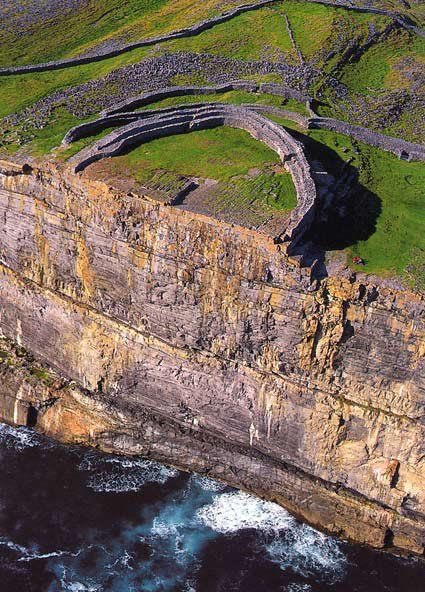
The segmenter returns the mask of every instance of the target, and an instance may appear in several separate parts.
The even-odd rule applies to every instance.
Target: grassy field
[[[28,30],[28,34],[16,34],[13,26],[0,32],[0,66],[48,61],[81,54],[99,44],[104,44],[116,40],[121,43],[126,43],[185,27],[196,23],[205,18],[220,14],[224,9],[221,0],[205,0],[201,3],[194,0],[127,0],[123,2],[119,0],[99,0],[83,3],[77,11],[72,10],[61,16],[51,17],[47,14],[41,23],[35,24]],[[244,3],[243,0],[234,0],[226,4],[225,10]],[[13,11],[8,13],[8,18],[13,21]]]
[[[125,155],[113,158],[109,164],[112,173],[124,172],[140,184],[150,183],[159,170],[189,177],[209,178],[221,182],[221,190],[229,192],[242,202],[248,198],[258,206],[262,205],[278,211],[291,210],[296,204],[296,193],[290,174],[282,169],[279,158],[276,153],[260,142],[256,141],[246,131],[225,127],[200,131],[177,136],[158,139],[142,145]]]
[[[370,22],[380,29],[390,21],[385,17],[356,13],[347,13],[347,11],[295,0],[286,0],[255,11],[243,14],[195,37],[168,42],[163,46],[165,50],[172,51],[184,50],[224,55],[248,60],[265,59],[273,61],[281,59],[283,54],[288,62],[298,63],[299,59],[292,44],[286,25],[285,14],[292,28],[296,44],[305,59],[313,59],[324,66],[324,57],[335,47],[336,33],[361,39],[368,36]]]
[[[20,110],[55,91],[99,78],[122,66],[135,63],[159,52],[188,51],[207,53],[242,59],[267,59],[272,61],[281,59],[283,53],[289,61],[297,63],[298,59],[290,41],[283,14],[288,14],[298,46],[306,58],[316,55],[319,47],[324,55],[332,49],[334,25],[337,21],[352,32],[354,28],[357,35],[365,35],[368,30],[368,15],[349,14],[345,11],[292,0],[286,0],[275,5],[241,15],[193,38],[164,43],[156,48],[137,49],[117,57],[107,59],[94,63],[56,71],[0,78],[0,117]],[[144,5],[156,26],[164,26],[169,20],[173,29],[186,22],[185,15],[194,18],[194,14],[201,16],[216,11],[217,0],[202,3],[202,12],[191,10],[193,3],[186,0],[179,0],[171,12],[177,19],[169,18],[170,3],[159,9],[158,0],[151,4],[140,3],[140,11]],[[58,56],[37,54],[41,47],[35,37],[22,37],[35,45],[29,54],[27,61],[37,61]],[[51,34],[40,27],[40,33],[60,53],[62,31]],[[0,45],[5,55],[10,57],[10,44]],[[64,22],[63,36],[74,30]],[[158,18],[166,11],[168,15],[167,19]],[[142,20],[145,24],[150,21],[147,17]],[[79,24],[78,31],[83,30],[83,24]]]
[[[276,153],[263,144],[251,138],[247,132],[232,128],[223,127],[210,130],[204,130],[186,134],[158,139],[136,148],[126,155],[114,158],[118,162],[123,162],[133,177],[142,182],[146,171],[151,170],[164,169],[188,176],[196,176],[228,181],[236,175],[247,174],[250,169],[278,163],[279,159]]]
[[[374,225],[374,230],[367,238],[361,239],[346,248],[348,260],[356,255],[361,257],[365,263],[364,271],[386,276],[400,275],[414,282],[420,281],[420,277],[413,272],[409,274],[408,269],[421,252],[425,253],[425,197],[424,193],[425,183],[425,171],[423,163],[401,161],[395,156],[361,143],[354,142],[342,135],[322,130],[311,130],[309,134],[312,139],[331,149],[335,156],[334,163],[338,157],[344,162],[351,158],[351,164],[359,173],[359,184],[376,203],[378,215]],[[359,198],[359,208],[354,203],[352,224],[354,232],[361,236],[364,230],[361,226],[372,221],[365,219],[364,204]],[[374,212],[368,212],[366,206],[366,216]]]
[[[403,74],[403,68],[397,68],[402,60],[409,63],[419,62],[421,68],[425,67],[425,39],[408,33],[404,31],[398,31],[392,33],[386,40],[373,46],[358,61],[345,66],[341,81],[355,92],[366,94],[380,91],[384,88],[391,90],[405,87],[410,83]]]

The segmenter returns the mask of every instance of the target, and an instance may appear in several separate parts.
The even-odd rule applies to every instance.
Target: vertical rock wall
[[[1,411],[4,420],[21,425],[28,421],[57,438],[97,445],[106,450],[145,454],[191,469],[203,471],[276,500],[314,524],[347,537],[376,546],[396,546],[423,554],[425,534],[424,441],[424,301],[419,295],[331,276],[313,291],[308,269],[302,269],[266,236],[131,195],[120,194],[110,188],[52,168],[22,172],[17,167],[2,165],[0,179],[0,326],[3,335]]]

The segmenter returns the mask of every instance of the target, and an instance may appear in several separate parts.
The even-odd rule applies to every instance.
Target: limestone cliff
[[[35,170],[4,164],[0,168],[0,316],[1,419],[16,424],[28,424],[61,440],[81,442],[128,454],[141,453],[182,467],[204,472],[275,500],[313,524],[346,537],[378,547],[397,547],[423,555],[425,543],[424,299],[415,294],[349,278],[329,277],[318,284],[310,282],[310,270],[303,269],[267,236],[129,194],[49,166]]]

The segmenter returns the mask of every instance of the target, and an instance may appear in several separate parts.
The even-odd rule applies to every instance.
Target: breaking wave
[[[232,534],[244,529],[252,529],[260,532],[264,535],[262,543],[268,554],[271,561],[279,565],[282,570],[290,569],[302,576],[306,577],[319,574],[335,580],[341,578],[345,572],[346,558],[338,541],[317,531],[306,525],[300,523],[281,507],[274,503],[261,500],[243,492],[238,491],[222,494],[214,498],[212,503],[199,509],[196,515],[198,520],[204,525],[222,534]]]
[[[346,559],[340,543],[299,522],[280,506],[233,489],[204,475],[187,475],[153,461],[140,458],[109,456],[77,448],[62,448],[27,429],[0,425],[0,446],[16,451],[17,470],[26,454],[34,455],[29,449],[39,446],[45,451],[44,455],[57,454],[69,464],[66,479],[71,479],[77,493],[78,503],[95,503],[99,517],[99,530],[89,525],[83,539],[76,537],[68,550],[62,542],[66,537],[57,539],[58,545],[52,548],[50,540],[36,537],[14,541],[14,531],[0,539],[3,557],[20,573],[43,568],[55,578],[55,585],[65,592],[87,592],[145,590],[149,592],[195,592],[202,583],[204,562],[224,561],[223,586],[242,586],[242,579],[253,570],[251,557],[267,573],[284,572],[285,592],[312,592],[310,581],[329,583],[339,580],[344,573]],[[107,494],[118,494],[140,492],[132,507],[121,514],[119,498],[110,505]],[[215,559],[211,549],[228,549],[239,562],[237,567],[227,561],[226,551],[221,559]],[[52,471],[48,484],[54,487],[55,479]],[[143,490],[145,484],[155,484],[154,488]],[[61,472],[60,460],[54,470]],[[40,475],[44,475],[45,467],[40,466]],[[114,516],[119,516],[119,523],[114,523]],[[73,503],[73,498],[66,497],[68,503]],[[173,478],[173,483],[161,487]]]
[[[4,424],[0,424],[0,445],[18,451],[28,448],[39,446],[42,440],[40,436],[30,429],[25,427],[14,427]]]
[[[220,492],[224,491],[227,487],[226,485],[220,482],[214,480],[208,477],[200,475],[193,474],[191,478],[192,482],[197,485],[202,489],[206,491],[216,492]]]
[[[197,517],[204,525],[209,527],[217,532],[224,534],[234,533],[243,529],[253,529],[274,532],[286,529],[295,521],[286,510],[274,503],[261,500],[243,492],[235,491],[236,492],[225,493],[216,497],[211,504],[200,509],[197,513]]]
[[[290,569],[304,577],[325,576],[328,581],[337,581],[344,576],[347,562],[346,557],[341,548],[341,544],[336,540],[319,532],[304,524],[296,523],[296,527],[289,529],[282,538],[278,538],[265,545],[271,560],[283,570]]]
[[[138,458],[99,457],[92,454],[88,454],[79,465],[79,470],[89,472],[90,474],[87,481],[87,486],[97,492],[114,493],[137,492],[147,483],[154,483],[163,484],[169,479],[178,475],[178,471],[172,468],[166,467],[156,462]]]

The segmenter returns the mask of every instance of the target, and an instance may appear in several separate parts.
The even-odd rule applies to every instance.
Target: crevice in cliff
[[[385,533],[384,540],[384,548],[390,548],[394,547],[394,532],[389,528],[387,528]]]
[[[31,402],[30,404],[27,413],[27,418],[26,423],[27,427],[34,428],[36,427],[38,418],[39,411]]]

